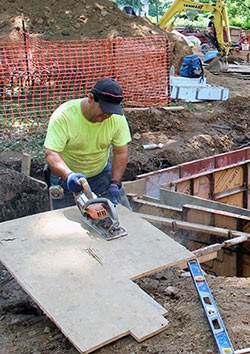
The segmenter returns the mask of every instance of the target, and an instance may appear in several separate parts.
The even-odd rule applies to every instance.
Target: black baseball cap
[[[120,104],[123,99],[124,98],[122,89],[117,81],[111,78],[104,78],[98,81],[97,81],[93,88],[90,92],[94,94],[94,95],[97,99],[99,103],[100,107],[104,113],[110,114],[114,114],[123,115],[122,108]]]

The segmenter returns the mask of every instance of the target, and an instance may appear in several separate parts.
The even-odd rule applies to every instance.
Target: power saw
[[[103,237],[107,240],[111,240],[117,238],[128,235],[127,234],[126,230],[119,225],[118,215],[116,209],[114,205],[109,199],[105,198],[98,198],[92,191],[86,179],[80,177],[79,181],[82,185],[82,189],[79,193],[74,193],[75,202],[84,218],[84,222],[95,230]]]

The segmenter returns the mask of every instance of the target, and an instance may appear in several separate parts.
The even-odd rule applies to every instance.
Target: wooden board
[[[128,236],[110,241],[106,241],[84,224],[83,219],[77,207],[73,207],[39,214],[1,223],[0,228],[0,258],[2,262],[13,275],[23,288],[55,323],[81,353],[87,353],[130,333],[136,340],[141,341],[167,328],[166,310],[155,301],[132,281],[141,277],[194,258],[193,254],[136,214],[123,207],[118,207],[120,223],[128,231]]]

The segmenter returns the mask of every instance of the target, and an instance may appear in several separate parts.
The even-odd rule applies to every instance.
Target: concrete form
[[[218,275],[239,276],[250,276],[250,211],[250,148],[243,149],[198,160],[138,176],[138,181],[126,183],[126,189],[129,194],[133,208],[138,212],[167,218],[161,221],[148,217],[152,223],[181,243],[201,257],[212,262],[205,264],[204,268]],[[186,222],[187,224],[181,226],[180,221]],[[216,233],[214,228],[219,228],[220,232]],[[179,225],[176,229],[173,225]],[[241,233],[236,236],[235,232]],[[232,241],[236,237],[241,237]]]

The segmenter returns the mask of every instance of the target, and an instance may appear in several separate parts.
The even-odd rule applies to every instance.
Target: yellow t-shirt
[[[117,115],[113,115],[102,122],[93,123],[87,120],[83,115],[81,109],[81,103],[82,99],[75,99],[64,103],[58,107],[52,115],[50,120],[44,145],[47,148],[60,153],[67,166],[74,172],[80,172],[84,174],[88,177],[94,176],[100,173],[106,165],[109,155],[110,145],[119,146],[125,146],[131,139],[130,131],[125,116]]]

